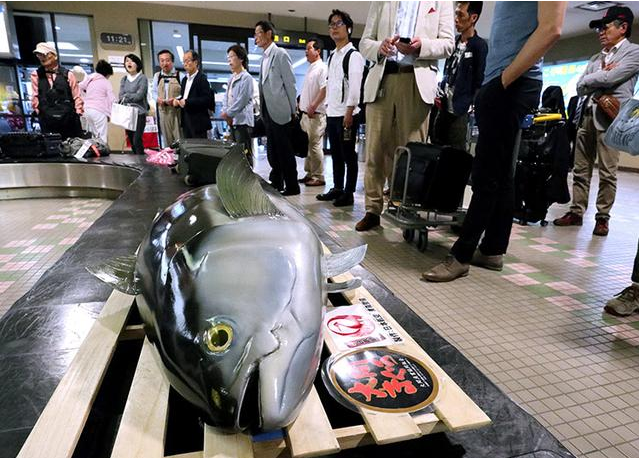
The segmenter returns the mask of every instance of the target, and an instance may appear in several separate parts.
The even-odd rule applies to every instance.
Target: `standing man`
[[[163,145],[168,148],[177,140],[181,137],[180,128],[180,115],[179,108],[175,107],[173,103],[174,99],[181,94],[180,74],[174,67],[174,55],[170,50],[164,49],[157,53],[158,60],[161,70],[154,75],[152,85],[152,96],[156,101],[158,121],[163,139]]]
[[[184,133],[184,138],[207,138],[207,131],[212,127],[209,114],[209,108],[212,103],[212,95],[209,83],[205,75],[199,72],[199,57],[198,53],[192,50],[187,50],[183,56],[183,65],[187,74],[183,79],[181,85],[181,96],[177,97],[173,100],[173,106],[182,109],[182,126]]]
[[[608,301],[604,307],[604,311],[615,316],[628,316],[636,312],[639,312],[639,244],[638,246],[631,278],[631,285],[627,287]]]
[[[562,217],[553,221],[556,226],[581,226],[587,208],[590,184],[596,158],[599,171],[599,188],[596,202],[597,210],[595,217],[596,222],[593,234],[599,236],[607,236],[609,229],[610,211],[615,200],[619,151],[604,144],[605,132],[613,121],[594,101],[604,94],[616,97],[621,105],[632,97],[639,71],[639,46],[628,41],[634,17],[632,11],[626,7],[610,7],[602,19],[590,21],[590,27],[596,30],[603,50],[591,58],[584,73],[577,84],[578,95],[586,97],[583,106],[580,126],[577,132],[573,176],[573,200],[569,211]]]
[[[365,201],[366,215],[355,227],[357,231],[367,231],[380,225],[380,218],[383,208],[383,189],[388,170],[397,146],[404,146],[410,141],[426,142],[429,115],[436,93],[437,60],[450,56],[454,47],[452,2],[424,1],[417,2],[402,1],[398,2],[372,2],[360,45],[360,50],[364,57],[376,64],[371,68],[365,83],[364,102],[368,104],[366,110],[366,140]]]
[[[440,85],[441,103],[434,124],[434,131],[431,136],[436,144],[448,145],[460,150],[467,151],[468,112],[473,100],[483,81],[488,45],[474,30],[482,10],[483,2],[458,2],[455,12],[455,28],[459,34],[456,38],[455,49],[452,55],[446,60],[443,79]]]
[[[333,205],[337,207],[353,205],[358,173],[358,161],[355,149],[355,142],[360,121],[360,109],[358,105],[360,101],[361,87],[365,61],[362,55],[358,52],[350,41],[350,36],[352,32],[353,22],[348,13],[335,9],[329,17],[328,22],[330,35],[336,46],[329,59],[327,100],[328,130],[332,158],[334,186],[328,192],[315,196],[320,201],[333,201]],[[344,179],[346,169],[346,185],[344,188]]]
[[[274,26],[268,21],[259,21],[255,27],[255,43],[264,50],[260,71],[260,95],[261,115],[265,125],[267,140],[267,157],[272,169],[269,176],[271,185],[282,192],[284,196],[298,195],[300,191],[297,175],[296,162],[291,142],[292,122],[296,114],[296,97],[295,78],[290,57],[286,51],[275,45],[274,40]]]
[[[503,255],[507,249],[513,220],[514,204],[514,149],[517,133],[523,117],[538,105],[542,84],[542,59],[545,54],[560,37],[567,2],[496,2],[484,79],[484,84],[478,93],[475,103],[475,111],[479,134],[473,166],[472,179],[473,195],[458,238],[446,260],[429,271],[422,274],[422,280],[444,282],[468,275],[469,263],[493,270],[501,270],[503,266]],[[473,256],[483,233],[484,235],[477,253]]]
[[[301,128],[307,133],[309,141],[307,158],[305,158],[304,169],[306,173],[305,177],[298,181],[308,186],[325,186],[323,171],[323,140],[326,127],[326,109],[324,101],[326,96],[327,65],[321,60],[322,45],[318,39],[313,39],[308,41],[306,48],[306,57],[310,65],[306,73],[300,97],[299,106],[301,113]]]
[[[75,75],[67,69],[59,65],[57,53],[55,47],[45,42],[37,43],[36,49],[33,51],[41,64],[31,75],[32,96],[31,101],[33,109],[38,116],[42,133],[59,133],[64,140],[70,137],[78,137],[81,133],[80,115],[83,115],[83,102]]]

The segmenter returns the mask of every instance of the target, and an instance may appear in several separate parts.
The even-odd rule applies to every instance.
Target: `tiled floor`
[[[639,316],[621,319],[602,315],[602,305],[610,297],[628,285],[639,234],[639,216],[636,212],[639,174],[620,173],[618,197],[613,213],[610,236],[604,238],[592,237],[594,210],[589,210],[583,227],[563,228],[515,225],[503,273],[472,268],[469,276],[451,283],[435,284],[420,282],[420,273],[436,264],[444,257],[456,237],[443,226],[430,231],[428,248],[424,254],[403,240],[401,230],[384,220],[383,228],[366,233],[355,233],[353,226],[364,215],[363,196],[360,184],[354,208],[339,209],[314,199],[320,188],[303,188],[303,194],[289,199],[345,248],[367,243],[369,248],[364,265],[426,321],[458,348],[501,388],[543,423],[578,456],[593,458],[639,458],[639,344]],[[30,288],[37,279],[111,203],[105,200],[60,199],[56,200],[0,201],[0,315],[19,297]],[[567,206],[552,206],[548,219],[562,215]],[[257,163],[257,170],[264,175],[269,169],[262,154]],[[331,165],[329,156],[326,163],[329,184]],[[302,162],[298,160],[298,171],[303,170]]]
[[[639,315],[621,319],[602,314],[603,303],[630,283],[630,275],[639,235],[639,216],[636,212],[639,192],[639,174],[620,173],[618,194],[608,237],[593,237],[594,209],[588,210],[583,227],[564,228],[514,225],[511,243],[503,273],[472,268],[469,276],[451,283],[435,284],[419,281],[420,273],[441,261],[456,238],[445,226],[430,231],[428,249],[423,253],[404,241],[400,229],[383,220],[383,228],[366,233],[355,233],[353,226],[364,214],[362,184],[363,166],[360,162],[360,180],[354,208],[338,208],[315,199],[321,188],[303,188],[302,195],[288,198],[303,209],[304,213],[345,248],[367,243],[369,247],[364,266],[382,280],[384,284],[461,351],[501,388],[545,425],[577,456],[593,458],[639,458]],[[568,206],[555,205],[550,209],[549,219],[561,216]],[[270,169],[261,156],[257,170],[264,174]],[[330,186],[330,158],[326,158],[327,180]],[[298,160],[298,171],[302,174],[302,162]]]
[[[74,198],[72,199],[25,199],[0,201],[0,317],[4,314],[12,304],[31,288],[44,272],[54,264],[62,255],[79,237],[111,204],[111,200]]]

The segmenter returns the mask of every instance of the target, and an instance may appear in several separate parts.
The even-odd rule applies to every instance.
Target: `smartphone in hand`
[[[411,43],[411,39],[407,37],[400,37],[399,40],[399,42],[407,44],[409,44]]]

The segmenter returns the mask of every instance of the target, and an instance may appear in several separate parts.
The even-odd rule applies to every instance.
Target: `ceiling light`
[[[259,60],[263,57],[259,54],[248,54],[248,57],[249,61],[254,60],[252,61]]]
[[[299,67],[306,63],[307,61],[306,57],[300,59],[299,60],[292,64],[292,68],[294,68],[294,69]]]
[[[611,7],[621,5],[617,2],[601,1],[593,1],[575,6],[575,8],[580,9],[591,12],[598,12],[607,9]]]
[[[59,50],[69,50],[76,51],[80,49],[75,45],[69,42],[58,42],[58,46],[57,46]],[[46,42],[51,46],[55,47],[55,45],[52,41]]]
[[[178,30],[174,30],[173,33],[173,38],[182,38],[182,36],[179,32]]]
[[[184,60],[183,59],[184,53],[184,48],[181,46],[176,46],[176,50],[180,61]]]
[[[57,31],[61,30],[61,27],[59,26],[55,26],[55,30]]]
[[[89,59],[83,58],[81,58],[80,61],[82,63],[88,63],[90,62]]]

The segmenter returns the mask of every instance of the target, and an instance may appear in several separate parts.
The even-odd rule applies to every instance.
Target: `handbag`
[[[639,156],[639,100],[633,99],[629,99],[622,107],[618,115],[607,130],[606,134],[604,138],[604,143],[608,146],[628,153],[635,156]]]
[[[118,103],[113,103],[112,107],[111,116],[110,122],[114,124],[122,127],[126,130],[135,131],[137,127],[138,115],[138,109],[135,107]]]
[[[301,127],[301,117],[298,116],[293,118],[291,125],[291,143],[295,156],[302,158],[306,158],[308,154],[308,148],[309,142],[308,135]]]
[[[620,104],[619,100],[615,97],[609,94],[605,94],[597,98],[593,98],[593,100],[602,111],[607,115],[610,120],[614,120],[618,116],[620,108]]]

